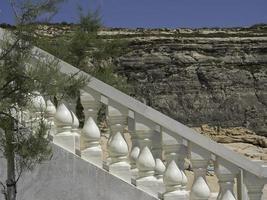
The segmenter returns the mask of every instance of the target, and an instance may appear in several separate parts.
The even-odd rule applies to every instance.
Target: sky
[[[66,3],[62,4],[57,15],[53,18],[52,22],[60,22],[64,21],[69,22],[78,22],[77,7],[77,3],[81,5],[85,11],[89,9],[94,9],[98,8],[102,18],[102,22],[106,27],[145,28],[178,28],[221,27],[231,27],[250,26],[257,23],[267,23],[267,0],[68,0]],[[14,23],[14,19],[10,8],[8,5],[8,0],[0,0],[0,23]]]

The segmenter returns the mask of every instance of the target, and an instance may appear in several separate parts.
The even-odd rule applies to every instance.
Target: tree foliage
[[[127,42],[119,39],[105,40],[99,35],[100,28],[102,27],[101,20],[97,11],[96,12],[88,11],[85,15],[81,7],[78,11],[79,15],[79,24],[72,26],[73,32],[69,34],[64,37],[57,37],[53,40],[40,36],[36,44],[45,50],[71,64],[109,84],[115,87],[124,92],[129,93],[130,88],[125,77],[119,75],[115,73],[116,67],[109,60],[114,59],[122,54],[125,50],[127,46]]]
[[[6,200],[16,200],[17,182],[21,175],[24,171],[33,169],[36,165],[46,159],[51,155],[50,140],[47,136],[47,125],[44,118],[44,108],[41,104],[39,108],[34,105],[34,101],[38,100],[40,94],[47,99],[52,99],[56,98],[58,100],[76,95],[80,88],[88,81],[85,77],[81,77],[76,74],[70,76],[61,74],[57,59],[44,59],[41,55],[37,54],[33,51],[33,45],[35,42],[35,30],[36,26],[32,25],[35,21],[46,20],[50,18],[57,10],[57,5],[64,0],[22,1],[15,1],[9,0],[10,4],[16,17],[17,24],[12,32],[5,32],[4,36],[0,41],[0,48],[1,50],[0,57],[0,151],[6,160],[7,166],[7,178],[6,182],[1,181],[2,191]]]

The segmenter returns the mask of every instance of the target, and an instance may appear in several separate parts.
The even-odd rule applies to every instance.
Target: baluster
[[[84,113],[85,117],[84,125],[82,131],[82,140],[83,148],[84,148],[81,152],[81,157],[97,166],[102,167],[102,151],[100,143],[101,133],[99,128],[96,123],[97,121],[97,116],[101,103],[97,100],[100,99],[100,95],[94,92],[95,91],[90,91],[90,93],[89,93],[82,90],[79,92],[81,93],[80,100],[81,98],[81,103],[84,109]]]
[[[161,159],[157,158],[155,161],[155,175],[158,180],[162,179],[163,177],[164,171],[165,173],[166,168],[164,164]]]
[[[73,153],[75,153],[76,147],[76,142],[75,135],[72,133],[73,119],[71,112],[68,109],[62,102],[57,108],[55,116],[55,122],[57,129],[57,133],[53,138],[53,142],[58,145],[64,148]]]
[[[43,96],[41,96],[39,92],[34,92],[33,97],[31,99],[31,106],[29,114],[28,112],[29,117],[29,121],[27,123],[34,129],[32,130],[37,130],[39,126],[40,121],[43,120],[44,120],[44,113],[46,108],[46,104],[44,99]]]
[[[130,165],[127,158],[129,152],[128,148],[128,144],[126,142],[124,136],[123,138],[124,127],[125,129],[128,113],[128,109],[120,107],[120,106],[113,103],[112,106],[108,106],[108,110],[107,121],[111,131],[110,132],[110,136],[108,142],[108,152],[110,157],[109,158],[106,162],[103,162],[103,168],[112,173],[120,177],[125,180],[125,181],[130,182],[131,176],[130,169]]]
[[[100,167],[102,166],[102,150],[100,144],[100,140],[101,134],[100,136],[100,131],[93,118],[91,117],[89,117],[86,121],[83,127],[82,131],[83,139],[83,143],[85,147],[82,151],[81,153],[81,157],[86,160]]]
[[[138,174],[138,169],[136,164],[137,162],[138,157],[140,153],[140,148],[138,146],[134,146],[132,149],[132,150],[129,156],[131,168],[131,171],[132,177],[136,178]]]
[[[260,200],[262,199],[263,191],[262,191],[264,186],[266,183],[266,179],[260,178],[246,171],[244,171],[244,182],[246,186],[247,190],[247,194],[249,198],[249,200]]]
[[[152,124],[153,128],[151,129],[153,130],[151,136],[150,141],[151,139],[151,151],[153,155],[153,156],[156,160],[157,158],[162,159],[162,134],[159,126],[154,124]]]
[[[190,194],[190,199],[193,200],[208,200],[211,192],[206,180],[206,176],[207,166],[208,166],[211,155],[208,151],[200,147],[195,144],[191,144],[190,146],[191,154],[191,159],[192,167],[194,174],[194,179]]]
[[[165,193],[159,195],[165,199],[188,199],[189,197],[189,193],[186,189],[187,182],[187,178],[184,171],[184,167],[185,159],[187,156],[187,147],[182,143],[182,139],[180,138],[176,139],[172,137],[168,134],[164,132],[162,134],[163,140],[162,138],[163,145],[164,155],[167,162],[167,169],[164,175],[164,177],[166,173],[166,177],[164,182],[165,186]],[[171,162],[175,162],[175,167],[173,164],[170,166],[169,171],[167,171],[169,166]],[[172,188],[170,185],[173,180],[174,184]],[[170,174],[174,174],[174,175],[173,179],[170,176]],[[177,174],[181,174],[181,178],[179,178]]]
[[[79,155],[80,156],[81,156],[80,145],[80,134],[79,125],[79,121],[75,114],[71,111],[72,116],[73,120],[72,125],[72,129],[71,131],[75,138],[75,154]]]
[[[135,125],[134,112],[130,111],[128,118],[128,132],[130,133],[132,145],[131,146],[131,151],[129,155],[129,158],[131,167],[131,171],[132,177],[137,177],[138,171],[136,164],[138,157],[140,153],[140,147],[138,142],[138,138],[135,129]]]
[[[163,179],[165,186],[165,191],[163,194],[159,193],[160,198],[166,200],[184,199],[182,195],[181,197],[181,191],[183,176],[175,161],[176,160],[172,160],[168,163],[167,168],[164,174]]]
[[[158,182],[156,177],[154,176],[155,172],[155,166],[156,164],[153,156],[148,146],[144,146],[146,147],[143,147],[138,157],[137,161],[138,175],[136,178],[132,178],[131,183],[132,181],[132,184],[138,187],[142,188],[146,191],[154,195],[157,193]]]
[[[50,101],[52,100],[48,100],[46,103],[46,107],[45,114],[47,122],[48,128],[49,128],[48,135],[50,135],[52,138],[56,133],[56,128],[54,120],[54,117],[56,113],[56,108],[52,102]]]
[[[100,94],[97,93],[92,90],[91,89],[89,94],[89,92],[85,92],[84,90],[80,90],[80,100],[82,105],[84,109],[83,112],[84,112],[85,120],[84,119],[85,123],[89,117],[92,117],[95,122],[97,122],[97,120],[98,112],[101,106],[101,104],[99,100],[100,98]]]
[[[155,176],[158,180],[159,184],[160,184],[163,186],[159,189],[163,191],[164,187],[163,178],[163,173],[165,172],[166,168],[162,161],[162,135],[160,130],[157,130],[157,128],[160,129],[160,127],[156,126],[156,128],[153,132],[151,139],[151,148],[152,154],[155,159],[156,164],[155,167]]]
[[[220,188],[218,195],[217,200],[236,200],[233,190],[234,184],[234,179],[237,175],[238,171],[238,169],[225,160],[220,158],[217,158],[215,162],[215,172],[218,179],[218,181]]]
[[[155,172],[156,164],[153,154],[151,150],[153,145],[151,140],[154,133],[155,128],[155,124],[149,120],[146,119],[136,114],[135,119],[135,132],[137,140],[138,147],[139,147],[141,151],[138,157],[137,162],[136,164],[138,169],[138,173],[137,176],[133,177],[132,180],[132,184],[133,184],[138,187],[142,188],[153,195],[156,196],[159,191],[163,190],[164,187],[162,178],[157,179],[156,176]]]
[[[130,155],[131,166],[132,170],[131,169],[132,174],[132,178],[135,179],[139,176],[138,175],[137,161],[141,151],[145,146],[151,147],[151,139],[150,141],[151,136],[153,133],[151,129],[147,126],[141,123],[135,122],[135,120],[132,122],[134,123],[132,129],[129,125],[129,131],[131,135],[132,145],[132,149]]]

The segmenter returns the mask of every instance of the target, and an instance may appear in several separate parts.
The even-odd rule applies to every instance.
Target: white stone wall
[[[123,181],[101,169],[81,159],[73,154],[53,145],[53,149],[54,154],[51,160],[44,163],[39,166],[33,171],[23,175],[18,185],[18,200],[93,200],[154,200],[157,199],[139,190],[130,184]],[[5,165],[4,160],[0,158],[0,176],[2,181],[5,173]],[[4,199],[4,197],[0,193],[0,199]]]

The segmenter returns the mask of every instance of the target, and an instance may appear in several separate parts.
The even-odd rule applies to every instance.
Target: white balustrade
[[[159,194],[160,197],[165,200],[185,199],[183,194],[181,192],[182,183],[183,179],[183,176],[180,169],[178,167],[175,160],[171,160],[168,164],[167,167],[166,171],[165,171],[163,179],[165,187],[165,191],[163,194]]]
[[[137,159],[136,166],[137,164],[137,173],[133,173],[132,179],[132,183],[138,187],[143,188],[155,196],[157,196],[158,192],[163,190],[164,187],[162,178],[155,172],[156,168],[156,164],[154,156],[152,152],[152,145],[153,147],[152,137],[155,131],[155,124],[148,120],[146,120],[140,116],[136,115],[135,118],[135,123],[133,132],[135,132],[136,144],[141,151]],[[158,166],[158,170],[162,170],[160,166]],[[159,153],[156,151],[154,152],[157,154]],[[160,155],[159,158],[157,159],[161,159]],[[132,152],[135,148],[134,146]],[[160,173],[162,172],[157,172]]]
[[[218,179],[218,181],[220,188],[218,195],[217,200],[236,200],[236,198],[233,190],[234,186],[234,179],[237,177],[238,169],[225,160],[220,158],[217,158],[215,162],[215,172]]]
[[[79,125],[79,121],[76,115],[71,111],[72,117],[73,118],[72,125],[72,129],[71,131],[73,135],[75,138],[75,152],[77,155],[81,155],[80,148],[80,134]]]
[[[100,167],[102,166],[102,149],[100,143],[101,133],[99,128],[96,123],[97,121],[98,112],[101,105],[100,101],[99,103],[100,95],[92,91],[88,92],[81,90],[80,93],[81,93],[80,97],[82,106],[83,106],[84,110],[83,110],[85,118],[84,121],[84,125],[82,131],[83,144],[84,148],[81,152],[81,157],[86,160],[91,162],[96,165]]]
[[[47,125],[49,129],[48,132],[49,135],[53,137],[56,133],[56,128],[54,120],[54,117],[56,113],[56,108],[52,102],[51,100],[47,100],[46,102],[46,106],[45,115],[47,121]]]
[[[82,131],[83,139],[83,143],[85,147],[86,148],[82,150],[81,155],[82,158],[93,163],[94,164],[100,167],[102,166],[102,151],[100,143],[100,138],[101,136],[100,131],[97,125],[92,117],[89,117],[85,122]]]
[[[138,140],[138,136],[135,130],[135,125],[134,112],[129,111],[128,122],[128,132],[130,133],[132,145],[131,146],[131,151],[129,155],[129,157],[131,168],[131,172],[133,177],[136,178],[137,176],[138,170],[136,164],[137,160],[141,150],[140,147]]]
[[[57,129],[57,133],[53,138],[53,142],[59,146],[60,146],[66,149],[71,152],[75,153],[77,148],[76,145],[76,138],[72,131],[73,122],[73,118],[71,113],[67,107],[62,103],[57,107],[57,108],[55,116],[55,122]]]
[[[172,164],[170,168],[172,173],[177,174],[181,174],[181,180],[179,180],[179,184],[177,184],[171,189],[173,190],[167,189],[170,187],[168,182],[164,181],[165,187],[166,188],[164,193],[159,195],[164,199],[188,199],[189,197],[189,193],[190,192],[186,191],[187,179],[184,169],[185,158],[187,157],[187,147],[182,143],[182,139],[180,138],[176,139],[170,136],[165,132],[162,133],[163,141],[162,139],[163,144],[164,156],[167,163],[167,169],[168,169],[170,163],[175,162],[175,168],[173,164]],[[167,177],[171,176],[170,175],[170,172],[169,171]]]
[[[130,182],[131,178],[130,167],[131,169],[128,159],[128,152],[129,154],[128,146],[123,135],[127,120],[128,113],[128,109],[119,106],[115,105],[109,105],[107,111],[107,122],[110,129],[110,136],[108,140],[107,146],[109,155],[109,157],[107,161],[103,162],[103,168],[112,173],[120,177],[125,180],[125,181]]]
[[[39,124],[41,120],[44,120],[44,113],[46,108],[46,104],[44,99],[42,95],[38,92],[34,92],[34,93],[31,99],[30,100],[30,104],[29,109],[30,112],[27,113],[28,117],[27,117],[28,119],[26,123],[28,123],[35,131],[39,126]]]
[[[85,118],[84,121],[86,122],[89,117],[91,117],[93,118],[95,122],[97,122],[97,118],[99,110],[101,106],[100,99],[100,94],[95,92],[92,90],[91,89],[89,94],[89,92],[85,92],[84,90],[80,90],[80,100],[82,105],[84,109],[83,111],[84,113]]]
[[[266,183],[266,179],[262,178],[260,178],[254,175],[249,172],[245,171],[247,172],[244,172],[244,182],[246,186],[247,190],[247,195],[249,199],[250,200],[262,200],[263,192],[263,188]]]
[[[153,130],[152,130],[147,126],[134,120],[133,128],[129,130],[130,134],[131,134],[132,144],[132,149],[130,154],[130,158],[131,168],[132,178],[134,179],[138,178],[138,174],[137,161],[141,151],[145,146],[151,148],[151,140],[150,140],[152,133],[153,135]]]
[[[34,95],[31,99],[32,106],[33,110],[34,108],[36,112],[41,112],[45,111],[46,107],[46,104],[44,99],[42,95],[38,92],[34,92],[33,96]]]
[[[210,152],[196,145],[191,143],[190,146],[191,157],[190,157],[194,174],[194,179],[192,187],[190,193],[190,199],[193,200],[208,200],[210,196],[211,192],[206,180],[206,177],[207,167],[209,163],[211,155]]]
[[[138,157],[137,162],[138,174],[137,178],[132,178],[132,184],[138,187],[143,189],[149,193],[155,196],[156,196],[158,191],[159,191],[160,186],[161,186],[158,180],[154,175],[155,175],[155,169],[156,165],[155,160],[148,146],[144,146],[146,147],[143,147]]]
[[[135,174],[137,174],[138,170],[136,164],[138,157],[140,153],[140,148],[138,146],[134,146],[131,151],[131,152],[129,156],[131,168],[131,171]],[[132,143],[133,145],[135,144],[133,143]]]
[[[234,179],[239,171],[243,172],[242,179],[245,184],[248,198],[244,197],[244,200],[261,200],[262,196],[262,190],[267,181],[267,168],[258,163],[254,163],[197,133],[191,129],[155,110],[141,103],[106,84],[94,78],[64,62],[59,61],[60,71],[66,74],[82,74],[91,79],[85,88],[86,91],[81,90],[81,100],[84,110],[85,119],[82,131],[85,149],[81,153],[82,158],[87,160],[101,167],[101,158],[102,152],[100,144],[100,138],[101,134],[97,124],[97,115],[102,102],[108,105],[108,124],[111,130],[110,137],[108,143],[108,152],[110,157],[106,165],[109,172],[128,180],[128,172],[130,172],[130,166],[127,159],[128,151],[128,146],[123,135],[129,111],[133,113],[128,120],[128,128],[131,135],[132,143],[131,152],[129,156],[131,163],[131,168],[137,173],[133,176],[132,183],[155,196],[157,192],[160,192],[160,197],[166,200],[183,199],[188,199],[188,190],[186,192],[187,178],[184,172],[184,162],[187,155],[187,146],[182,143],[186,140],[189,144],[190,158],[194,175],[194,179],[190,194],[190,200],[208,200],[212,196],[206,180],[206,172],[210,159],[212,153],[215,159],[215,171],[219,181],[220,190],[217,199],[220,200],[235,200],[241,196],[236,197],[233,191]],[[79,128],[78,130],[79,123],[76,117],[64,104],[60,104],[55,111],[53,104],[48,100],[45,112],[48,124],[51,126],[50,134],[54,135],[53,140],[54,143],[74,153],[80,148],[78,140]],[[31,123],[31,125],[39,120],[45,108],[45,102],[42,96],[37,91],[32,100],[33,111],[25,111],[21,114],[24,118],[25,124]],[[33,50],[44,56],[44,60],[51,59],[53,61],[54,57],[37,48]],[[170,140],[175,142],[168,143],[164,138],[162,130],[166,131],[166,134],[171,136]],[[161,190],[162,173],[165,187],[164,194]],[[166,162],[166,170],[162,158],[162,148]],[[56,127],[56,132],[52,130],[55,123]],[[1,29],[0,36],[4,35]],[[239,189],[243,188],[242,183]],[[33,56],[33,60],[38,57]],[[107,102],[102,101],[105,98]]]
[[[157,158],[155,161],[156,165],[155,163],[155,175],[157,179],[162,179],[163,177],[164,171],[165,173],[166,168],[164,164],[161,159]]]

